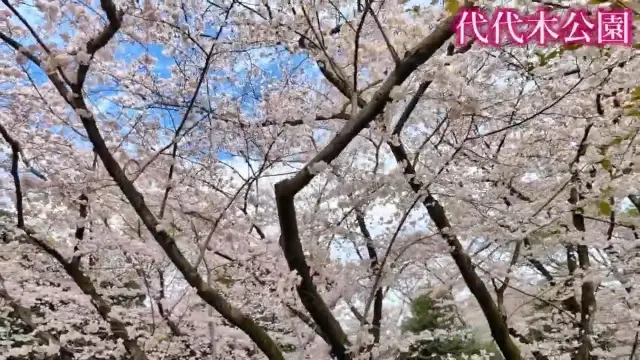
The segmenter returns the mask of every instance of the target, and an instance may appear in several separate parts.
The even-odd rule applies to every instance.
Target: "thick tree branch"
[[[71,106],[82,121],[89,138],[107,171],[119,187],[153,237],[162,248],[190,285],[195,288],[199,296],[218,311],[225,319],[245,332],[265,354],[270,360],[284,360],[283,355],[277,344],[271,339],[264,329],[259,326],[250,318],[226,301],[222,295],[207,285],[198,273],[179,250],[174,239],[163,230],[159,230],[159,223],[146,204],[142,195],[126,176],[122,168],[111,154],[97,126],[94,116],[89,110],[82,96],[69,96],[69,91],[54,75],[48,74],[50,79],[54,84],[61,95]],[[101,0],[101,5],[106,13],[111,25],[99,36],[87,45],[87,49],[94,53],[106,44],[113,36],[118,28],[113,24],[118,24],[122,13],[115,6],[111,0]],[[22,47],[16,42],[0,33],[0,38],[18,50]],[[79,94],[82,90],[76,86],[73,90],[75,94]],[[36,57],[30,56],[31,61],[40,62]],[[85,70],[79,68],[79,76],[83,70],[88,72],[88,66]]]
[[[109,325],[113,334],[118,338],[122,340],[124,346],[127,350],[134,360],[147,360],[147,356],[139,345],[135,339],[130,338],[125,324],[111,315],[112,308],[107,301],[102,298],[89,278],[81,269],[68,261],[56,250],[48,244],[46,240],[41,239],[39,236],[32,232],[28,232],[27,234],[30,241],[38,246],[48,254],[59,262],[67,273],[79,287],[82,292],[91,297],[91,301],[100,315]]]
[[[402,144],[396,145],[388,142],[397,163],[404,165],[404,174],[409,180],[409,185],[415,193],[422,193],[426,192],[427,196],[423,202],[431,219],[451,249],[450,253],[459,269],[467,286],[478,302],[488,322],[493,337],[506,360],[516,360],[521,358],[520,351],[510,337],[509,329],[499,309],[483,281],[476,272],[471,260],[456,235],[452,232],[450,224],[444,208],[431,194],[428,189],[423,188],[423,184],[416,179],[416,173]]]
[[[134,360],[147,360],[148,358],[135,339],[130,338],[125,324],[111,315],[112,309],[108,302],[98,293],[90,278],[79,268],[67,260],[40,235],[29,229],[25,229],[25,240],[36,245],[60,263],[66,272],[74,281],[84,294],[90,297],[92,303],[100,315],[109,325],[112,333],[118,338],[122,340],[125,347]]]
[[[370,122],[384,110],[391,91],[394,87],[402,84],[418,67],[429,59],[453,34],[452,25],[455,17],[451,17],[442,22],[433,33],[420,42],[402,61],[387,78],[373,97],[354,118],[350,119],[336,137],[300,171],[292,178],[279,183],[281,189],[280,194],[292,196],[296,194],[315,177],[309,170],[310,165],[319,162],[329,163],[334,160],[355,136]]]
[[[492,334],[506,359],[520,359],[520,351],[513,342],[509,334],[509,330],[488,290],[474,269],[471,260],[464,250],[456,236],[450,232],[450,225],[443,208],[428,192],[424,203],[432,220],[452,249],[451,253],[463,276],[468,286],[478,301],[489,323]],[[302,250],[299,242],[297,226],[295,222],[295,210],[293,206],[293,196],[302,188],[308,184],[313,177],[306,167],[292,179],[276,185],[276,195],[280,192],[278,187],[287,189],[291,195],[291,199],[285,198],[278,202],[280,211],[280,203],[291,202],[287,207],[288,212],[284,218],[279,210],[281,227],[285,235],[285,229],[291,231],[291,238],[296,240],[295,249],[299,251],[303,262]],[[384,104],[376,104],[382,101],[386,102],[389,93],[380,96],[396,73],[396,71],[404,65],[406,60],[416,55],[416,50],[412,50],[391,75],[387,79],[371,101],[363,107],[356,118],[351,120],[334,140],[339,140],[341,136],[355,130],[359,132],[361,128],[350,129],[348,125],[355,124],[362,119],[373,106],[384,106]],[[396,146],[389,142],[396,161],[405,165],[405,175],[408,175],[409,181],[412,188],[416,193],[424,192],[423,185],[415,180],[415,170],[410,162],[405,149],[402,145]],[[338,149],[332,150],[333,140],[311,163],[322,161],[329,162],[335,158],[343,148],[338,141],[334,146]],[[440,42],[438,47],[442,46],[450,35],[439,37],[445,41]],[[338,88],[343,94],[347,95],[347,87]],[[402,128],[403,123],[395,128],[399,132]],[[416,104],[420,96],[414,97]],[[421,86],[426,89],[428,82]],[[433,37],[441,28],[429,37]],[[285,248],[285,257],[287,252]]]
[[[14,182],[16,200],[17,222],[17,228],[24,228],[23,198],[22,191],[19,175],[19,159],[21,151],[20,144],[8,132],[4,126],[0,123],[0,133],[5,141],[10,145],[12,155],[11,168],[10,173]]]
[[[96,52],[108,44],[108,43],[115,35],[120,28],[124,12],[116,8],[116,6],[112,0],[100,0],[100,4],[107,17],[108,23],[100,33],[94,38],[87,42],[86,47],[86,51],[90,58],[85,62],[80,64],[78,69],[76,83],[71,86],[74,93],[79,94],[81,91],[88,72],[90,67],[90,63]]]
[[[430,85],[431,85],[432,81],[428,80],[430,81],[425,81],[420,84],[416,92],[412,97],[403,111],[394,128],[393,134],[400,136],[401,133],[404,126],[420,100],[422,96]]]
[[[75,236],[77,241],[74,247],[74,253],[71,263],[74,267],[79,267],[82,254],[80,252],[79,246],[84,238],[85,228],[84,222],[88,215],[88,198],[84,192],[78,197],[79,209],[79,215],[81,224],[76,227]]]
[[[245,332],[268,357],[273,360],[283,360],[283,356],[278,346],[260,326],[225,300],[220,293],[207,286],[196,270],[178,249],[174,239],[163,230],[158,230],[158,221],[149,209],[140,193],[126,176],[122,168],[111,154],[97,126],[95,119],[81,96],[68,96],[69,92],[56,76],[49,74],[49,78],[54,84],[60,93],[76,112],[80,118],[97,153],[108,172],[117,184],[149,231],[190,285],[195,288],[202,299],[215,308],[225,319]],[[106,30],[100,36],[87,45],[87,49],[96,51],[101,47],[105,45],[104,40],[108,41],[113,35],[110,30]],[[102,0],[101,3],[111,23],[117,23],[119,11],[114,12],[115,6],[110,0]],[[22,47],[16,42],[0,33],[0,38],[18,50]],[[39,64],[39,59],[31,55],[29,59]],[[76,88],[73,93],[79,93],[81,89]],[[82,280],[82,276],[77,279]]]
[[[148,230],[186,280],[197,292],[199,296],[218,311],[225,319],[245,332],[265,354],[271,360],[282,360],[283,356],[277,345],[261,327],[256,324],[253,320],[231,305],[219,292],[208,286],[198,273],[196,268],[190,264],[179,249],[173,237],[169,236],[166,231],[158,229],[159,222],[149,208],[141,194],[126,176],[122,168],[111,154],[101,134],[93,117],[82,98],[76,98],[72,101],[72,105],[80,117],[87,132],[90,140],[108,172],[126,197]]]
[[[22,231],[23,241],[31,243],[39,247],[59,262],[67,273],[84,293],[91,297],[94,306],[103,319],[109,323],[112,333],[117,337],[122,340],[125,347],[134,360],[147,360],[146,356],[137,343],[135,339],[129,338],[126,326],[120,321],[111,316],[111,307],[97,292],[92,282],[79,268],[79,260],[71,262],[67,261],[58,251],[48,244],[47,240],[41,239],[39,235],[24,226],[24,219],[22,219],[23,224],[16,227]],[[20,190],[20,181],[16,171],[14,177],[14,181],[16,185],[16,196],[23,196],[17,192]]]
[[[370,332],[374,338],[373,344],[369,347],[368,351],[371,351],[371,348],[380,343],[381,323],[383,308],[384,291],[382,287],[379,287],[375,293],[373,312],[373,316],[371,324]],[[364,214],[361,210],[356,210],[356,217],[358,225],[363,236],[365,238],[368,255],[371,262],[370,266],[373,274],[377,273],[379,270],[378,255],[370,233],[366,225]],[[369,357],[373,359],[373,354]]]
[[[589,123],[584,130],[583,136],[579,144],[576,155],[569,165],[569,168],[572,173],[570,196],[568,200],[572,207],[572,220],[574,228],[582,234],[582,241],[584,241],[585,226],[584,209],[577,205],[579,201],[583,200],[584,196],[579,188],[581,180],[580,172],[577,166],[582,156],[586,154],[588,145],[587,140],[594,123]],[[581,343],[577,352],[573,359],[577,360],[589,360],[592,346],[590,338],[591,332],[592,314],[595,310],[595,283],[591,280],[583,279],[582,285],[580,309],[581,314],[580,331],[580,339]],[[577,249],[579,266],[583,272],[588,271],[590,266],[588,247],[583,244],[578,244]]]
[[[310,182],[315,175],[310,171],[310,166],[320,162],[328,164],[336,158],[359,132],[363,129],[381,113],[385,107],[391,91],[394,87],[403,83],[415,69],[426,61],[453,35],[453,27],[454,17],[450,17],[439,25],[437,29],[408,54],[386,79],[368,104],[351,119],[345,125],[335,138],[300,171],[293,178],[282,181],[275,185],[275,190],[281,233],[281,245],[290,268],[297,271],[302,280],[297,289],[303,304],[317,324],[330,339],[333,355],[340,359],[351,359],[350,355],[346,353],[346,347],[348,340],[342,328],[320,296],[312,280],[310,270],[305,258],[299,235],[294,202],[294,196]]]
[[[477,300],[488,322],[493,337],[507,360],[520,359],[520,352],[510,336],[507,324],[501,313],[500,309],[496,304],[481,278],[477,274],[469,256],[465,251],[457,237],[452,231],[450,224],[444,209],[424,185],[416,179],[416,172],[400,139],[402,128],[422,95],[431,82],[425,82],[419,87],[419,91],[410,101],[394,129],[393,135],[398,138],[387,142],[397,163],[402,165],[404,173],[413,191],[417,194],[427,193],[423,202],[431,219],[442,236],[451,248],[450,252],[468,287]],[[455,53],[449,49],[449,55]],[[471,47],[471,42],[465,52]]]

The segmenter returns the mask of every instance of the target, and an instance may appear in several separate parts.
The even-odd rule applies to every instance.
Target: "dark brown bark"
[[[521,358],[520,351],[511,338],[508,326],[504,320],[498,307],[484,283],[477,273],[471,259],[452,230],[444,208],[416,178],[416,172],[408,157],[403,144],[395,145],[389,141],[392,152],[397,163],[404,164],[404,174],[408,179],[411,189],[416,193],[427,193],[423,202],[431,219],[436,226],[443,238],[451,248],[450,253],[459,269],[467,286],[478,302],[487,320],[493,337],[506,360],[517,360]]]
[[[581,289],[581,300],[579,308],[581,316],[580,327],[580,339],[581,343],[574,357],[575,360],[587,360],[592,359],[590,352],[592,348],[590,337],[592,330],[592,316],[596,306],[595,291],[595,283],[591,280],[583,279]],[[580,171],[575,167],[580,161],[581,157],[586,154],[588,144],[587,141],[589,134],[593,126],[592,122],[585,127],[583,136],[579,144],[577,154],[570,164],[569,167],[572,172],[570,195],[568,202],[574,207],[572,210],[572,220],[575,230],[583,234],[582,239],[584,242],[585,225],[584,208],[577,206],[578,202],[583,199],[580,187],[581,180]],[[577,245],[578,263],[583,273],[587,272],[590,266],[589,253],[588,247],[583,244]],[[575,270],[575,260],[569,259],[573,255],[568,252],[568,263],[572,274]]]
[[[267,333],[250,318],[234,307],[219,293],[210,287],[206,283],[177,247],[175,240],[163,230],[158,230],[158,221],[147,206],[142,195],[125,175],[123,170],[111,154],[102,137],[92,116],[85,116],[89,113],[83,99],[77,98],[72,101],[75,110],[83,110],[81,118],[90,140],[108,172],[117,184],[148,230],[186,280],[197,292],[199,296],[218,311],[225,319],[245,332],[265,354],[271,360],[282,360],[283,356],[277,344],[271,339]]]
[[[79,216],[81,221],[85,221],[88,215],[88,197],[84,193],[79,196],[78,200],[79,204]],[[84,238],[85,230],[84,223],[76,227],[75,236],[77,242],[74,248],[74,252],[78,252],[80,244]],[[71,262],[72,266],[76,267],[80,267],[81,254],[74,254]]]
[[[34,244],[43,250],[59,262],[67,273],[84,293],[91,297],[94,306],[103,319],[109,323],[112,333],[117,337],[122,340],[125,347],[134,360],[147,360],[146,354],[141,349],[135,339],[129,338],[126,326],[118,320],[110,316],[111,308],[109,304],[98,294],[91,280],[79,269],[79,257],[74,256],[72,262],[67,261],[61,254],[38,236],[30,229],[24,227],[24,218],[18,222],[18,228],[24,230],[25,241]],[[2,126],[0,130],[5,138],[11,139],[12,149],[14,154],[20,154],[20,147],[18,142],[12,139]],[[16,188],[16,195],[21,199],[22,195],[20,191],[21,187],[16,165],[16,172],[12,171],[12,174]],[[81,215],[86,216],[86,204],[81,210]],[[81,232],[78,241],[81,241],[83,232]],[[26,314],[23,314],[23,318],[27,320]],[[20,211],[19,218],[24,215]],[[14,160],[17,161],[18,157],[14,156]]]
[[[469,288],[477,299],[489,323],[494,338],[507,360],[520,359],[520,354],[519,350],[509,335],[509,330],[489,292],[473,267],[470,257],[465,252],[455,235],[443,230],[449,228],[449,222],[442,207],[429,193],[424,202],[431,218],[442,233],[444,238],[452,248],[451,254],[459,268]],[[409,182],[413,190],[417,193],[424,190],[421,185],[415,179],[415,171],[403,147],[394,145],[389,142],[392,151],[398,163],[405,164],[405,175],[409,175]],[[422,94],[429,86],[431,82],[426,82],[420,85],[418,94],[410,102],[407,111],[401,115],[401,120],[394,130],[395,135],[400,135],[399,133]],[[377,92],[369,103],[362,103],[358,100],[358,105],[364,108],[357,115],[365,114],[374,105],[382,100],[386,101],[388,94],[382,99]],[[303,176],[299,173],[293,180],[298,180],[299,184],[293,183],[289,185],[294,189],[293,195],[307,184],[313,176]],[[352,91],[347,85],[345,81],[336,81],[332,78],[326,78],[347,97],[351,99]],[[326,158],[321,157],[322,152],[311,162],[320,161],[329,162],[335,158],[339,152],[331,158],[332,153],[328,153]],[[471,42],[459,50],[460,54],[471,48]],[[351,119],[343,131],[347,129],[349,125],[361,119]],[[394,75],[393,72],[382,86],[383,88]],[[343,133],[342,131],[334,140],[338,140]],[[455,53],[455,49],[449,51],[451,56]],[[358,133],[362,128],[361,127],[357,129]],[[325,150],[330,148],[330,143]],[[449,35],[441,45],[448,39]],[[283,226],[281,217],[281,228]],[[415,50],[408,55],[415,53]]]
[[[8,142],[12,151],[12,164],[10,173],[14,182],[16,200],[17,220],[17,227],[24,230],[25,229],[21,183],[18,171],[20,157],[22,153],[20,143],[12,137],[4,126],[0,123],[0,133],[4,140]],[[22,306],[10,296],[5,288],[0,288],[0,297],[4,298],[12,309],[14,313],[30,331],[36,331],[37,327],[33,322],[30,310]],[[60,340],[48,333],[43,331],[37,331],[35,335],[38,339],[46,343],[52,342],[56,344],[60,344]],[[73,359],[75,354],[67,348],[61,345],[59,352],[61,359]]]
[[[34,243],[59,262],[67,273],[74,281],[82,291],[82,292],[90,297],[94,306],[103,319],[109,324],[111,331],[115,336],[123,341],[123,345],[134,360],[146,360],[148,359],[145,353],[140,347],[135,339],[130,338],[125,324],[119,320],[110,315],[112,309],[108,302],[98,293],[95,287],[90,279],[81,269],[65,259],[62,255],[45,241],[40,240],[37,236],[30,235],[28,235],[30,242]]]
[[[403,83],[417,67],[429,59],[453,34],[453,27],[454,17],[449,17],[434,32],[423,40],[400,62],[383,83],[371,100],[357,113],[355,117],[349,120],[335,138],[321,151],[300,171],[292,178],[280,182],[275,185],[275,190],[281,234],[281,246],[291,270],[296,270],[302,279],[297,289],[303,304],[315,322],[329,339],[333,355],[339,359],[350,359],[351,355],[346,352],[346,347],[349,343],[344,331],[327,306],[314,285],[303,251],[299,235],[294,199],[295,195],[307,185],[316,176],[310,172],[309,166],[319,162],[330,163],[340,154],[358,133],[362,130],[383,111],[389,99],[389,94],[394,87]],[[341,86],[348,86],[346,80],[342,79]]]
[[[378,271],[379,263],[376,249],[365,221],[364,215],[360,210],[356,210],[356,217],[358,225],[364,238],[365,238],[368,255],[371,262],[371,268],[373,275]],[[383,308],[384,292],[381,286],[376,291],[373,306],[373,315],[370,332],[374,338],[373,346],[380,343],[380,339],[381,323]],[[372,346],[367,350],[371,351]]]
[[[226,301],[222,295],[206,284],[195,269],[179,250],[174,239],[162,230],[158,230],[158,222],[145,202],[141,193],[137,190],[132,181],[127,178],[122,168],[111,154],[98,128],[93,115],[89,110],[81,94],[82,90],[81,86],[74,86],[70,90],[57,74],[47,74],[49,78],[60,94],[76,112],[80,118],[87,132],[89,139],[107,171],[114,180],[151,234],[190,285],[195,288],[199,296],[218,311],[225,319],[245,332],[265,354],[270,360],[284,360],[283,355],[278,346],[268,334],[250,318]],[[94,39],[87,44],[87,52],[93,54],[108,43],[115,34],[119,28],[123,13],[119,11],[111,0],[100,0],[101,6],[107,15],[110,24]],[[76,282],[80,281],[84,287],[83,291],[96,292],[91,283],[85,283],[81,273],[71,272],[72,277],[76,275]],[[19,50],[24,48],[21,44],[0,32],[0,38],[15,49]],[[83,80],[89,68],[88,64],[78,69],[78,79]],[[39,58],[29,51],[25,51],[25,56],[36,64],[40,64]],[[103,311],[105,307],[98,303],[97,307],[99,311]],[[78,269],[73,269],[69,266],[69,270],[78,271]]]
[[[24,223],[23,198],[21,185],[19,175],[19,161],[21,150],[19,142],[12,137],[4,126],[0,123],[0,133],[5,141],[9,144],[12,152],[11,159],[11,168],[10,173],[13,179],[16,199],[17,223],[17,228],[23,228],[25,224]]]

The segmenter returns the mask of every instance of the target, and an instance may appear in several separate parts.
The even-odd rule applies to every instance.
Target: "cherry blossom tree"
[[[455,17],[462,6],[494,10],[499,4],[445,2],[445,7],[401,1],[131,1],[3,0],[0,9],[0,132],[4,158],[0,283],[2,347],[9,358],[112,359],[408,359],[411,345],[439,334],[405,334],[400,326],[412,301],[426,294],[435,298],[446,293],[458,321],[489,335],[505,359],[557,359],[634,358],[638,344],[637,231],[640,200],[636,194],[640,85],[633,71],[639,66],[636,47],[534,46],[487,47],[470,40],[456,47],[454,36]],[[596,1],[591,7],[630,8],[638,17],[633,3]],[[525,1],[516,5],[521,12],[533,12],[541,2]],[[559,13],[579,4],[544,2]]]

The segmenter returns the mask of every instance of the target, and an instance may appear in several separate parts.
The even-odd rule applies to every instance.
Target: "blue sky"
[[[290,69],[295,67],[311,79],[322,77],[314,61],[306,58],[304,54],[290,54],[280,46],[275,47],[258,49],[245,53],[246,63],[239,62],[235,68],[234,78],[248,79],[241,85],[236,85],[229,81],[210,84],[212,92],[216,92],[217,96],[223,94],[232,98],[239,98],[242,105],[242,111],[251,116],[253,109],[260,101],[263,91],[270,83],[279,81],[283,75],[281,68]],[[154,76],[163,79],[168,79],[171,75],[171,68],[175,63],[173,59],[163,53],[164,49],[163,45],[150,43],[142,45],[134,41],[121,42],[115,56],[120,61],[134,62],[146,53],[154,57],[156,62],[152,70]],[[90,102],[98,107],[101,111],[116,117],[123,111],[118,105],[109,99],[118,93],[118,87],[113,84],[105,84],[100,87],[93,87],[88,95]],[[149,111],[149,115],[159,118],[162,126],[168,129],[172,129],[184,113],[183,109],[174,110],[158,109]],[[25,18],[32,24],[40,24],[44,23],[43,15],[35,9],[32,2],[28,0],[27,4],[19,5],[18,9]],[[36,84],[40,85],[48,81],[43,71],[30,63],[28,67]],[[404,4],[405,8],[433,3],[429,0],[412,0]],[[248,65],[251,56],[251,62],[261,68],[261,74],[252,77]],[[226,27],[219,40],[231,40],[234,35],[232,28]],[[326,138],[319,130],[313,134],[319,143],[323,143]],[[230,160],[231,154],[221,150],[219,156],[221,160]],[[62,39],[58,37],[44,39],[61,45]],[[207,33],[214,36],[219,29],[213,26]],[[120,131],[123,135],[131,130],[124,125]],[[62,30],[70,32],[73,36],[73,29],[64,25]],[[27,41],[21,40],[25,46],[31,44],[35,41],[31,39]],[[65,135],[78,138],[70,131],[64,131]],[[174,99],[178,102],[187,103],[189,98],[183,99]],[[207,92],[202,88],[199,97]],[[353,13],[343,8],[345,14]],[[99,9],[99,5],[95,3],[95,9]],[[436,1],[437,5],[441,5],[441,1]],[[210,71],[211,75],[221,75],[214,73]],[[129,111],[129,115],[134,115]]]
[[[242,101],[242,110],[250,114],[255,106],[260,100],[264,89],[272,82],[277,82],[283,75],[281,69],[301,65],[298,71],[302,71],[311,78],[321,76],[313,60],[305,60],[305,55],[290,55],[280,47],[272,47],[268,55],[263,58],[270,58],[270,61],[258,61],[258,65],[262,70],[262,76],[239,86],[229,82],[221,82],[213,85],[213,91],[226,94],[231,97],[239,97]],[[134,61],[147,52],[157,60],[152,72],[160,78],[169,78],[171,74],[170,68],[174,63],[173,59],[163,54],[164,47],[160,44],[143,45],[130,43],[119,48],[116,53],[117,59]],[[89,96],[91,102],[97,105],[102,111],[117,113],[121,110],[118,105],[110,101],[109,97],[118,89],[108,84],[92,92]],[[349,241],[343,241],[333,250],[333,256],[342,260],[348,261],[356,258],[353,246]],[[161,120],[163,126],[172,127],[170,116],[180,119],[184,110],[154,110]],[[48,81],[44,73],[36,66],[29,63],[28,67],[36,84],[40,85]],[[370,227],[373,236],[382,236],[398,224],[394,223],[386,227],[378,225]],[[33,24],[41,21],[39,15],[25,6],[21,6],[20,10]],[[395,206],[390,205],[375,207],[375,217],[382,215],[388,216],[396,210]],[[410,220],[418,221],[418,227],[425,227],[424,209],[420,208],[413,212]],[[234,77],[250,78],[250,70],[238,63]],[[232,155],[221,150],[218,154],[221,160],[232,160]],[[423,4],[428,1],[411,1],[404,5],[408,7],[418,4]],[[261,49],[251,53],[253,58],[259,57],[258,53],[265,50]],[[6,164],[6,156],[0,155],[0,161]],[[413,227],[402,232],[408,233],[416,230]],[[122,127],[122,133],[129,132],[128,128]],[[190,99],[176,99],[185,103]],[[389,296],[390,302],[396,300],[393,296]],[[76,136],[69,132],[65,132],[70,136]],[[367,220],[374,219],[370,215]],[[28,45],[29,41],[23,44]]]
[[[242,85],[236,85],[229,81],[210,84],[210,91],[240,100],[242,111],[249,115],[253,113],[253,108],[260,102],[263,91],[271,82],[276,82],[283,76],[282,69],[290,69],[294,67],[311,77],[321,76],[314,63],[307,60],[305,55],[287,53],[282,45],[268,48],[264,48],[248,51],[245,56],[248,62],[250,56],[253,64],[261,69],[259,76],[252,76],[249,67],[238,62],[234,70],[234,78],[248,79]],[[143,45],[129,41],[120,43],[115,55],[119,61],[134,62],[146,53],[154,57],[156,61],[152,69],[153,75],[161,79],[169,79],[171,75],[171,67],[175,65],[175,60],[164,54],[164,48],[162,44],[147,43]],[[102,112],[112,115],[118,116],[122,111],[119,105],[109,99],[118,93],[119,89],[116,84],[104,84],[103,86],[90,88],[91,93],[87,95],[90,102],[98,107]],[[172,129],[184,113],[184,109],[171,110],[163,109],[149,110],[149,114],[160,118],[161,126]],[[18,11],[33,25],[44,24],[43,15],[31,5],[18,5]],[[26,67],[37,87],[49,81],[42,69],[30,63]],[[231,40],[233,36],[233,30],[221,33],[220,40]],[[31,36],[20,40],[23,45],[30,45],[36,42]],[[63,43],[60,37],[43,38],[45,42]],[[230,154],[220,150],[219,155],[221,160],[230,159]],[[174,100],[179,103],[187,104],[192,96],[190,93],[187,98]],[[64,131],[65,136],[79,138],[70,131]],[[121,131],[122,135],[126,134],[130,129],[123,125]],[[199,98],[206,94],[204,84],[200,91]],[[218,29],[213,27],[209,33],[216,34]],[[73,29],[66,27],[62,30],[74,33]],[[221,75],[209,70],[210,75]],[[131,116],[133,111],[127,111]]]
[[[269,48],[263,48],[247,52],[247,59],[251,55],[252,62],[261,68],[262,74],[252,77],[250,70],[245,64],[239,63],[235,68],[234,78],[252,79],[241,85],[235,85],[229,81],[212,84],[212,91],[241,99],[242,110],[251,115],[254,106],[259,103],[263,91],[270,83],[279,81],[284,74],[281,69],[290,69],[296,67],[298,72],[302,72],[311,79],[322,77],[313,60],[309,59],[303,54],[297,54],[293,55],[287,52],[280,45]],[[149,43],[143,45],[129,41],[120,45],[116,52],[115,56],[119,61],[134,62],[146,53],[154,57],[156,62],[152,70],[154,75],[160,78],[167,79],[171,77],[171,68],[175,63],[172,58],[164,54],[164,47],[160,44]],[[118,104],[110,101],[110,97],[118,92],[118,87],[113,84],[105,84],[98,87],[91,87],[91,92],[88,96],[91,102],[104,112],[116,116],[122,111]],[[173,128],[172,119],[180,119],[185,110],[159,110],[151,110],[152,114],[161,119],[162,126]],[[44,20],[41,13],[35,10],[32,6],[21,5],[17,8],[31,24],[42,24]],[[28,69],[36,84],[40,85],[48,81],[43,71],[33,64],[28,64]],[[404,6],[408,8],[419,4],[423,5],[432,2],[428,0],[408,1]],[[231,155],[221,150],[218,155],[224,160],[231,160]],[[374,235],[383,233],[387,229],[379,228],[370,229]],[[228,40],[232,38],[233,32],[229,31],[222,34],[222,38]],[[58,37],[44,40],[61,43],[62,39]],[[392,213],[394,209],[384,207],[381,212]],[[120,131],[124,134],[131,130],[124,125]],[[22,40],[24,45],[32,44],[34,40]],[[64,131],[67,136],[78,137],[70,131]],[[175,101],[187,103],[190,98],[183,98]],[[208,33],[215,34],[218,30],[213,28]],[[320,141],[321,132],[317,132],[316,135]],[[203,88],[200,93],[205,93]]]
[[[263,90],[272,82],[278,82],[283,75],[281,68],[298,67],[297,71],[303,71],[305,75],[313,78],[322,76],[313,61],[300,54],[292,55],[285,51],[283,47],[275,46],[267,49],[263,48],[248,52],[246,56],[251,56],[253,63],[261,68],[262,73],[259,77],[255,77],[241,85],[235,85],[230,81],[213,84],[211,90],[218,94],[222,93],[232,97],[240,97],[242,105],[242,110],[251,115],[254,106],[259,103]],[[121,44],[117,51],[115,56],[119,61],[134,62],[146,53],[156,58],[156,62],[152,70],[154,75],[167,80],[171,75],[171,68],[175,63],[173,59],[165,55],[162,44],[142,44],[131,42]],[[110,101],[110,97],[117,93],[118,87],[112,84],[106,84],[99,87],[94,87],[88,97],[101,111],[117,116],[122,110],[118,104]],[[174,128],[172,119],[180,119],[184,113],[184,109],[174,110],[159,109],[150,111],[159,118],[163,127]],[[18,9],[32,24],[43,23],[42,15],[29,6],[21,5]],[[38,86],[48,81],[43,71],[33,64],[28,64],[29,71]],[[247,78],[251,77],[249,68],[240,63],[236,68],[235,78]],[[353,246],[349,243],[339,253],[340,257],[353,258],[356,254],[348,254],[348,249]],[[378,208],[379,213],[392,214],[396,207],[383,206]],[[380,235],[389,230],[384,227],[378,226],[371,229],[373,235]],[[221,160],[232,161],[232,155],[222,150],[218,153]],[[428,1],[409,1],[404,6],[408,8],[418,4],[424,4]],[[233,32],[222,33],[222,38],[231,39]],[[127,133],[130,129],[123,125],[121,134]],[[65,131],[69,137],[78,137],[70,131]],[[187,103],[189,98],[175,100],[179,102]],[[415,217],[421,216],[422,211],[417,211]],[[209,33],[215,34],[218,29],[212,29]],[[62,41],[54,38],[46,41]],[[315,136],[320,137],[322,133],[318,132]],[[203,88],[200,93],[205,93]]]
[[[297,71],[302,71],[312,79],[321,76],[313,60],[305,60],[306,55],[290,55],[280,47],[272,47],[267,57],[270,61],[258,61],[258,66],[262,69],[263,75],[258,79],[254,79],[241,86],[235,85],[230,82],[223,82],[213,85],[214,91],[242,99],[243,110],[250,114],[253,108],[260,100],[263,90],[272,82],[277,82],[283,75],[281,68],[299,67]],[[164,47],[160,44],[148,44],[144,45],[129,43],[118,48],[115,56],[120,60],[128,60],[133,62],[147,52],[157,60],[153,69],[153,73],[160,78],[168,79],[171,75],[170,67],[174,65],[174,60],[163,53]],[[107,84],[99,88],[93,88],[88,98],[104,112],[117,114],[122,110],[114,103],[108,99],[118,90],[114,85]],[[351,242],[343,241],[333,250],[333,256],[346,261],[357,259]],[[182,116],[184,110],[154,110],[161,120],[163,126],[172,127],[171,116],[178,119]],[[38,86],[48,81],[43,71],[33,64],[28,64],[29,71]],[[40,15],[32,9],[22,5],[19,9],[31,23],[37,24],[42,21]],[[398,224],[394,223],[385,227],[380,225],[370,226],[370,230],[373,236],[382,236]],[[374,212],[376,216],[390,216],[396,210],[395,206],[378,206]],[[250,74],[249,69],[240,64],[236,67],[234,77],[248,78]],[[420,220],[424,215],[424,210],[420,207],[413,211],[410,221],[418,221],[424,228],[424,222]],[[223,160],[232,160],[232,155],[220,150],[218,156]],[[409,2],[404,5],[410,7],[419,4],[424,4],[431,1],[418,0]],[[257,58],[258,53],[266,49],[252,51],[253,58]],[[395,303],[396,299],[391,293],[387,299]],[[416,231],[414,227],[402,231],[406,233]],[[124,126],[120,131],[124,134],[130,130]],[[190,99],[175,99],[186,103]],[[67,131],[68,136],[76,136]],[[56,39],[46,39],[50,41],[56,41]],[[367,220],[374,219],[370,215]],[[379,249],[380,253],[385,250]],[[29,41],[23,44],[28,45]]]

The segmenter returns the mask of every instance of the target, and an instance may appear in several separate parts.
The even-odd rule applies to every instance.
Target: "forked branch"
[[[295,195],[311,182],[315,176],[310,170],[310,166],[319,163],[331,163],[361,131],[383,111],[389,99],[389,95],[394,87],[402,84],[416,69],[430,58],[453,34],[454,19],[453,15],[441,23],[432,34],[421,41],[393,70],[370,101],[352,118],[345,125],[326,147],[319,152],[309,163],[292,178],[280,182],[275,185],[275,191],[281,234],[281,246],[291,270],[296,270],[302,279],[297,289],[303,304],[322,331],[329,339],[333,355],[339,359],[351,359],[351,355],[346,352],[349,341],[341,326],[329,309],[314,285],[309,267],[305,258],[299,234],[294,199]]]
[[[60,94],[75,111],[80,118],[87,132],[89,139],[107,171],[126,197],[148,230],[189,284],[194,288],[202,299],[217,310],[225,319],[245,332],[265,354],[270,360],[285,360],[278,346],[262,327],[238,309],[232,306],[219,292],[208,286],[198,273],[197,269],[189,263],[177,246],[175,239],[159,227],[159,222],[150,210],[143,197],[131,180],[127,178],[123,170],[111,153],[100,132],[93,114],[89,109],[81,93],[81,87],[75,86],[70,91],[59,78],[56,74],[47,74],[49,78]],[[109,24],[98,37],[90,41],[87,45],[88,53],[94,53],[106,45],[119,29],[122,13],[111,0],[101,0],[101,5],[107,16]],[[24,48],[18,42],[0,32],[0,38],[18,51]],[[87,65],[78,68],[78,79],[83,79],[89,69]],[[40,61],[33,53],[26,52],[25,56],[38,65]],[[86,280],[80,274],[73,272],[69,274],[77,277],[73,280],[81,281]],[[50,255],[54,256],[55,252],[51,250]],[[72,90],[74,96],[69,96]],[[77,85],[82,85],[80,80]],[[88,292],[92,288],[86,288]]]
[[[122,341],[125,347],[134,360],[147,360],[146,354],[142,350],[135,339],[130,338],[125,324],[111,315],[112,308],[109,304],[97,291],[91,280],[79,267],[79,257],[74,256],[72,261],[69,261],[63,256],[42,237],[24,225],[24,218],[21,209],[18,213],[19,220],[17,228],[22,231],[18,240],[36,245],[60,263],[66,272],[74,281],[83,292],[90,297],[94,306],[103,319],[107,321],[113,334]],[[19,144],[9,135],[4,127],[0,126],[0,131],[5,138],[12,144],[14,171],[11,172],[14,182],[17,201],[21,204],[22,200],[21,185],[17,170],[18,155],[20,152]],[[83,230],[80,234],[79,240],[82,240]]]

